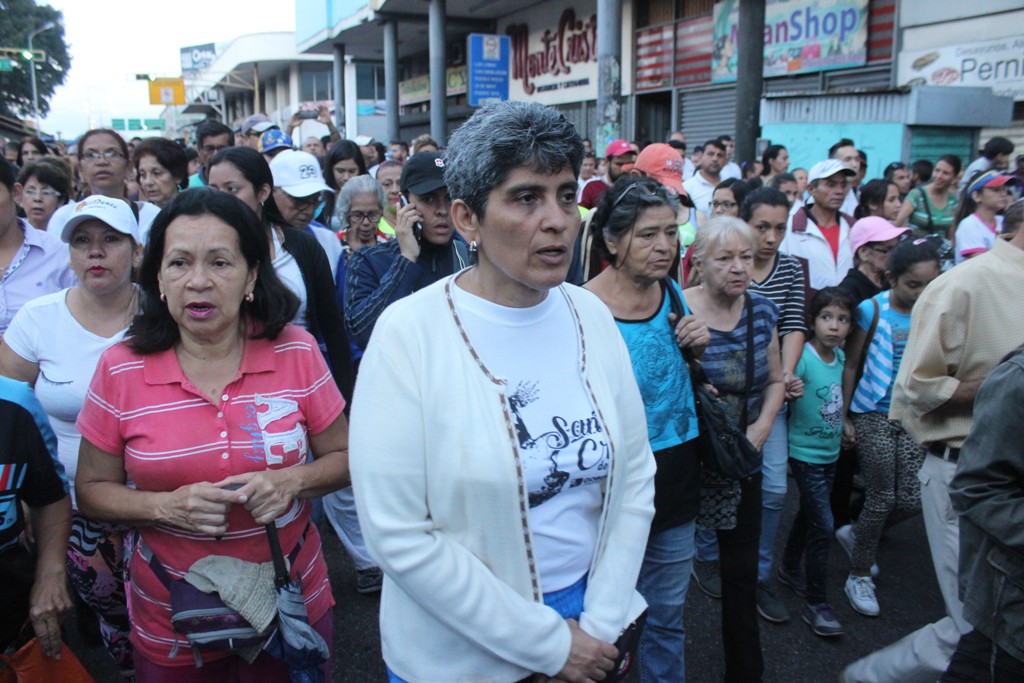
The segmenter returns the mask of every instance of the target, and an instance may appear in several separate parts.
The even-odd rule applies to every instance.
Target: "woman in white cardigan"
[[[627,350],[606,307],[592,294],[564,284],[580,222],[575,196],[583,143],[563,115],[539,105],[509,102],[482,108],[452,136],[445,174],[453,199],[450,218],[478,256],[478,264],[390,306],[379,319],[363,361],[352,413],[351,463],[358,510],[368,548],[385,573],[381,610],[382,648],[392,682],[519,681],[537,674],[578,682],[601,680],[621,663],[615,643],[646,607],[635,587],[652,518],[654,462],[647,437],[644,411]]]

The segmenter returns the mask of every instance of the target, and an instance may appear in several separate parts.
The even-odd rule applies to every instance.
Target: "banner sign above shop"
[[[764,76],[769,77],[861,66],[867,62],[868,0],[767,0],[764,33]],[[721,82],[736,80],[738,41],[739,0],[722,0],[714,5],[712,68],[712,81]]]

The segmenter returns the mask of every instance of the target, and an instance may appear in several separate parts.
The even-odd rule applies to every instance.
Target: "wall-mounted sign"
[[[767,0],[764,33],[764,77],[855,67],[865,64],[867,59],[868,0]],[[718,82],[736,80],[739,8],[739,0],[723,0],[715,4],[712,61],[712,80]]]
[[[1024,101],[1024,37],[1008,37],[1002,39],[965,43],[923,50],[901,52],[898,61],[899,84],[903,86],[924,85],[979,86],[992,88],[994,94],[1013,97],[1016,101]]]
[[[216,51],[215,44],[211,43],[202,45],[180,48],[180,54],[181,68],[182,72],[191,72],[204,70],[209,68],[212,63],[216,58]]]
[[[150,104],[163,105],[182,105],[186,103],[184,81],[180,78],[158,78],[149,82],[149,94]]]
[[[468,67],[469,105],[474,106],[481,106],[488,103],[507,100],[509,96],[510,58],[510,40],[509,36],[475,34],[470,34],[468,41],[469,63]]]
[[[399,102],[401,106],[410,105],[430,101],[430,95],[429,74],[415,77],[399,82]],[[446,96],[465,94],[468,89],[468,69],[466,65],[455,67],[447,67],[446,72]]]
[[[528,100],[550,105],[596,99],[598,74],[596,34],[597,30],[597,18],[593,11],[593,4],[577,1],[549,2],[509,16],[499,22],[498,30],[510,37],[511,57],[511,76],[509,98],[519,100]]]

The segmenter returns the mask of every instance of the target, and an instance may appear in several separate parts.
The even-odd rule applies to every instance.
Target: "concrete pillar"
[[[301,102],[300,96],[301,76],[299,63],[293,61],[289,67],[289,80],[288,89],[289,97],[288,106],[292,113],[297,110]]]
[[[756,151],[756,141],[760,134],[759,119],[759,110],[763,84],[763,66],[765,3],[761,0],[740,0],[737,54],[737,68],[735,138],[734,158],[737,163],[742,165],[755,159]]]
[[[332,88],[334,97],[335,113],[335,124],[341,133],[342,137],[347,137],[348,133],[345,126],[345,107],[344,68],[345,48],[344,44],[333,44],[333,50],[332,73]]]
[[[599,73],[598,77],[597,124],[594,147],[601,154],[609,142],[622,137],[621,58],[621,30],[622,0],[597,0],[597,52]]]
[[[399,98],[398,41],[397,20],[386,20],[383,25],[384,78],[385,82],[386,126],[388,139],[385,143],[399,139]]]
[[[431,134],[441,146],[445,146],[447,137],[446,76],[446,0],[430,0],[428,33],[429,57],[430,107]]]

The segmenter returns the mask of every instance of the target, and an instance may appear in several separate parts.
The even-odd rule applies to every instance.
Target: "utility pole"
[[[601,154],[609,143],[622,137],[621,64],[621,22],[622,0],[597,0],[597,49],[598,65],[597,130],[595,136],[595,147]]]
[[[38,96],[35,71],[35,61],[33,57],[28,63],[32,100],[32,105],[35,127],[37,135],[41,132],[41,123],[39,115],[38,100]],[[33,48],[33,41],[36,35],[43,32],[58,26],[59,24],[54,21],[48,21],[41,27],[29,33],[27,39],[29,53],[34,55]]]
[[[734,154],[736,162],[741,165],[753,161],[756,154],[756,141],[760,134],[759,117],[760,102],[763,86],[763,69],[765,2],[761,0],[740,0],[737,54],[737,68],[735,136],[735,145]]]

